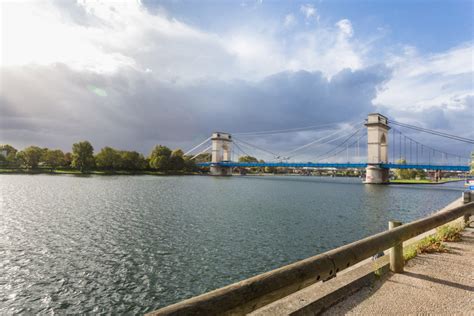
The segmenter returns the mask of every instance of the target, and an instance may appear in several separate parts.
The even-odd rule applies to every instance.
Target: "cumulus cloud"
[[[341,31],[343,35],[348,37],[352,37],[353,33],[353,30],[351,22],[347,19],[342,19],[336,23],[336,25]]]
[[[304,4],[300,6],[300,11],[302,12],[306,19],[307,23],[311,21],[311,20],[315,20],[319,22],[320,17],[318,13],[316,8],[311,4]]]
[[[383,111],[401,121],[474,139],[474,99],[473,86],[474,68],[472,62],[472,52],[474,48],[471,42],[438,54],[422,55],[413,47],[406,47],[403,54],[391,57],[387,62],[393,70],[393,76],[375,98],[374,103]],[[450,147],[451,152],[463,153],[467,156],[473,148],[461,143],[451,142],[439,142],[431,137],[425,137],[424,141],[435,147],[445,144]],[[413,137],[424,137],[424,135],[416,135]]]
[[[354,67],[354,57],[360,59],[352,44],[340,47],[340,41],[331,40],[337,37],[338,30],[330,28],[322,28],[313,31],[299,32],[295,35],[296,40],[293,44],[280,39],[276,33],[243,32],[239,30],[225,34],[216,34],[200,30],[175,19],[160,11],[152,14],[138,1],[117,2],[87,1],[73,2],[43,2],[23,3],[10,2],[2,4],[5,18],[3,23],[8,26],[2,34],[3,55],[1,61],[2,65],[20,65],[29,64],[50,65],[56,63],[63,63],[76,70],[88,70],[98,72],[113,72],[123,68],[132,68],[139,71],[153,71],[163,79],[172,80],[192,80],[208,77],[220,79],[246,78],[259,79],[276,72],[295,69],[294,60],[303,60],[310,63],[302,69],[312,70],[321,70],[331,75],[346,67]],[[302,8],[307,19],[317,17],[315,8],[305,4]],[[347,55],[344,59],[350,61],[343,64],[326,60],[337,51],[336,57]],[[332,67],[317,68],[316,60],[322,60]],[[296,21],[290,14],[284,21],[288,26]],[[303,37],[311,38],[309,42],[298,40]]]
[[[422,111],[434,107],[444,106],[448,108],[457,108],[462,107],[459,100],[472,95],[474,68],[472,59],[473,45],[469,43],[452,49],[446,52],[429,55],[421,55],[412,47],[407,47],[402,55],[393,56],[386,62],[394,71],[394,77],[387,85],[385,90],[379,94],[375,102],[382,104],[395,105],[400,109],[409,109],[417,111]]]

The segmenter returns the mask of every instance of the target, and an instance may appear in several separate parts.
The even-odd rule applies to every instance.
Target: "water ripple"
[[[303,177],[272,177],[216,179],[208,177],[97,177],[2,175],[0,179],[0,314],[73,313],[88,314],[107,313],[140,314],[327,250],[383,230],[391,218],[409,221],[427,214],[460,196],[459,188],[444,190],[444,186],[411,188],[399,186],[364,186],[353,179],[330,179]]]

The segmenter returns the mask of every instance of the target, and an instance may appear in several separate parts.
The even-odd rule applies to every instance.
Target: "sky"
[[[7,143],[19,148],[36,145],[69,151],[73,142],[85,139],[91,141],[96,151],[105,146],[139,151],[147,155],[155,144],[189,149],[216,131],[241,132],[296,128],[304,126],[332,123],[339,127],[362,120],[371,112],[379,112],[395,120],[474,139],[474,100],[473,1],[404,1],[359,0],[275,1],[259,0],[223,1],[187,1],[179,0],[157,1],[92,1],[82,0],[4,1],[0,3],[1,14],[0,97],[0,143]],[[276,151],[284,151],[303,144],[317,135],[306,131],[266,139],[260,137],[251,141]],[[437,139],[428,135],[412,134],[407,129],[406,134],[428,145],[465,156],[473,149],[465,144]]]

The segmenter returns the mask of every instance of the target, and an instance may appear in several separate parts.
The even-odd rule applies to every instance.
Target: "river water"
[[[106,176],[0,175],[0,314],[25,313],[143,313],[328,250],[386,229],[389,219],[411,221],[429,214],[461,196],[462,182],[432,186],[390,186],[362,185],[359,179],[292,176],[256,176],[221,178],[198,176],[165,177],[147,176]]]

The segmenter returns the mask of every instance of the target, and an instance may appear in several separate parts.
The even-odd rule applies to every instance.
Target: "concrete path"
[[[420,255],[408,262],[405,268],[405,274],[389,274],[381,280],[376,282],[372,287],[363,289],[326,311],[323,315],[461,315],[474,315],[474,228],[467,228],[463,233],[462,241],[458,242],[446,243],[449,249],[447,253],[426,254]]]

